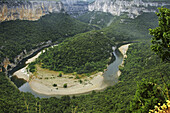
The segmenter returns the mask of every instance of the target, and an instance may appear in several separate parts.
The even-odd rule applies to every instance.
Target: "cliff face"
[[[14,0],[15,1],[4,2],[0,1],[0,22],[4,21],[20,19],[21,20],[37,20],[42,16],[46,14],[48,14],[54,12],[66,12],[70,15],[74,17],[76,17],[85,13],[88,12],[88,4],[92,2],[94,0],[61,0],[57,2],[58,1],[44,1],[32,0],[25,2],[21,2]]]
[[[0,2],[0,20],[1,22],[4,21],[20,19],[21,20],[37,20],[42,16],[51,12],[59,12],[61,11],[63,6],[62,6],[61,2],[49,1],[35,1],[23,2],[19,2],[15,1],[17,2],[6,2],[4,3]]]
[[[141,0],[95,0],[95,2],[91,3],[88,7],[89,11],[97,11],[108,12],[114,15],[118,15],[118,16],[123,13],[128,13],[128,14],[130,18],[134,18],[141,14],[143,12],[154,12],[156,11],[156,7],[158,7],[166,5],[170,5],[170,3],[168,4],[169,3],[157,2],[144,2]]]
[[[89,11],[97,11],[108,12],[114,15],[118,15],[118,16],[123,13],[128,13],[128,14],[130,18],[134,18],[141,14],[143,12],[154,12],[156,11],[156,7],[167,5],[167,1],[166,3],[160,2],[144,2],[141,0],[93,0],[61,0],[57,2],[55,1],[41,1],[31,0],[26,2],[21,2],[14,0],[15,1],[4,2],[0,1],[0,22],[4,21],[20,19],[23,20],[37,20],[42,16],[51,12],[66,12],[70,15],[74,17],[76,17],[85,13]]]
[[[70,15],[74,17],[76,17],[85,13],[88,12],[88,1],[73,0],[63,0],[60,2],[62,2],[65,13],[66,12]]]

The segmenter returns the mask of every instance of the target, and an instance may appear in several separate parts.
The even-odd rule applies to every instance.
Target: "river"
[[[104,84],[107,84],[108,86],[112,86],[118,82],[118,76],[117,72],[119,71],[118,66],[122,63],[123,59],[123,56],[119,50],[115,47],[113,47],[114,52],[113,53],[114,57],[115,55],[115,60],[108,65],[107,69],[104,73],[103,75],[104,79]],[[27,82],[23,84],[22,79],[17,79],[15,82],[13,79],[15,78],[15,79],[17,78],[13,77],[12,78],[12,81],[17,85],[18,82],[22,84],[23,85],[19,85],[19,90],[23,92],[28,92],[32,93],[35,97],[46,98],[52,97],[53,96],[58,97],[62,97],[60,96],[50,95],[40,94],[34,91],[33,91],[28,82]],[[39,54],[38,52],[37,54]],[[32,57],[34,57],[33,55]]]

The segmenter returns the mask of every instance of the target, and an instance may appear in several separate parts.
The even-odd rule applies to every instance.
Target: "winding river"
[[[103,75],[104,79],[103,83],[109,85],[107,86],[112,86],[118,82],[118,74],[117,74],[119,70],[118,67],[122,62],[123,60],[123,56],[119,50],[115,47],[113,47],[114,52],[113,53],[115,57],[115,60],[108,65],[107,69],[104,73]],[[40,94],[34,91],[33,91],[28,82],[27,82],[23,84],[19,87],[20,92],[21,91],[24,92],[28,92],[32,93],[35,97],[44,98],[48,98],[54,96],[52,97],[56,96],[54,97],[60,97],[62,96],[50,95]],[[20,82],[23,80],[18,79],[17,81],[13,81],[13,77],[12,76],[12,81],[16,84],[18,83],[16,82]],[[34,57],[36,56],[31,56]],[[37,54],[39,54],[38,52]]]

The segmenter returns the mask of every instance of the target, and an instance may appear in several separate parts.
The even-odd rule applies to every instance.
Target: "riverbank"
[[[103,77],[103,72],[99,72],[95,74],[90,76],[91,77],[85,77],[77,79],[76,76],[77,75],[71,75],[65,74],[61,77],[57,76],[60,74],[58,72],[52,71],[45,69],[43,69],[39,67],[37,67],[38,69],[36,76],[33,77],[29,83],[29,84],[33,91],[37,92],[38,93],[46,95],[75,95],[84,94],[90,92],[94,90],[96,90],[96,91],[105,89],[107,86],[107,85],[103,83],[104,78]],[[67,88],[64,88],[64,84],[67,84]]]
[[[125,44],[127,45],[123,45],[118,48],[120,52],[121,52],[123,56],[123,60],[121,64],[119,65],[121,66],[125,66],[123,65],[124,63],[124,58],[127,58],[127,55],[126,54],[128,50],[129,46],[130,45],[132,44]],[[117,73],[118,77],[121,75],[121,71],[119,69]]]
[[[35,73],[33,77],[30,73],[27,72],[26,67],[23,68],[14,73],[18,78],[22,78],[28,81],[29,85],[34,92],[45,95],[54,96],[69,95],[73,95],[86,94],[94,90],[96,91],[100,91],[103,90],[109,86],[106,82],[106,80],[105,82],[106,76],[103,76],[103,72],[100,72],[90,76],[91,77],[85,77],[77,78],[76,75],[65,74],[58,78],[59,72],[53,71],[51,71],[47,69],[43,69],[38,66],[37,69],[38,70],[36,74]],[[125,58],[126,56],[126,51],[128,50],[128,46],[131,44],[127,44],[120,47],[119,50],[122,54]],[[41,53],[40,51],[37,55],[29,59],[28,60],[26,63],[27,64],[32,62],[36,60]],[[118,73],[116,74],[120,75],[122,73],[119,71],[117,72],[117,71],[113,73]],[[67,88],[64,88],[64,84],[67,84]],[[111,72],[110,74],[106,74],[109,76],[110,76]],[[113,68],[110,69],[113,70]],[[31,78],[30,80],[28,79]],[[113,81],[115,81],[114,79]]]
[[[20,69],[14,73],[13,72],[13,76],[15,76],[20,79],[25,79],[23,80],[29,81],[29,76],[30,78],[31,72],[30,74],[27,70],[28,65],[24,67],[25,68]],[[40,56],[41,52],[38,53],[38,54],[31,58],[26,61],[25,64],[28,64],[35,61],[37,57],[38,58]]]

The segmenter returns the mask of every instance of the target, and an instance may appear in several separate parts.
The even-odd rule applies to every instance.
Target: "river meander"
[[[123,59],[123,56],[119,50],[115,47],[113,47],[114,51],[113,53],[115,57],[115,59],[112,63],[111,62],[108,66],[106,71],[104,72],[103,77],[104,77],[103,84],[107,84],[107,86],[112,86],[118,82],[118,70],[119,72],[118,66],[122,63]],[[61,96],[55,95],[50,95],[42,94],[38,93],[33,90],[32,89],[30,86],[31,85],[27,82],[23,84],[19,87],[20,92],[21,91],[24,92],[28,92],[32,93],[35,97],[45,98],[54,97],[59,97]],[[23,80],[18,79],[16,82],[14,81],[15,84],[17,84],[17,82],[21,82]],[[32,57],[34,57],[33,55]],[[18,66],[20,66],[19,64]]]

